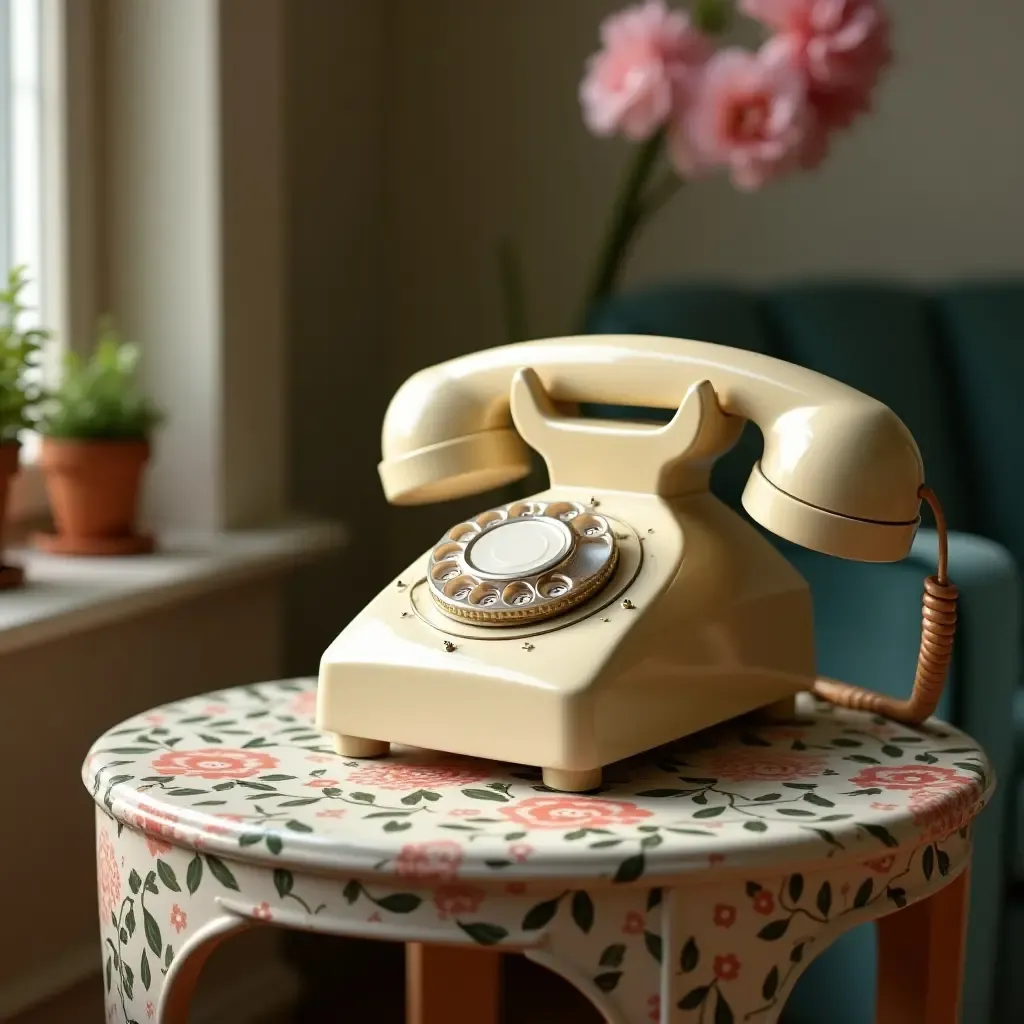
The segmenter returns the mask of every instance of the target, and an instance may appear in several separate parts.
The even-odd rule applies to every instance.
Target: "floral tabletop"
[[[537,769],[396,747],[387,759],[353,760],[335,754],[330,739],[313,728],[316,681],[303,679],[252,685],[179,701],[139,715],[111,729],[94,744],[83,767],[84,780],[97,802],[119,821],[145,833],[154,853],[177,846],[272,865],[424,879],[463,878],[514,880],[567,877],[626,882],[707,870],[709,864],[740,868],[831,858],[886,861],[899,848],[918,846],[961,829],[985,804],[994,782],[985,754],[970,738],[942,723],[911,728],[863,713],[835,709],[806,696],[797,719],[780,725],[740,719],[604,769],[604,785],[592,795],[567,795],[545,788]]]

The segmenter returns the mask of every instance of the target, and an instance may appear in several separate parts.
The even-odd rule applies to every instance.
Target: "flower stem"
[[[645,217],[645,206],[641,198],[653,169],[661,153],[664,140],[663,129],[638,148],[618,194],[613,210],[612,216],[594,275],[586,294],[578,325],[579,333],[585,333],[587,320],[595,305],[612,292],[624,268],[625,260],[638,228]]]

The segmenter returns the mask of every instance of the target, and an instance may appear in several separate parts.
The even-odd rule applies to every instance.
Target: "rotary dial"
[[[513,625],[561,614],[597,593],[613,575],[619,553],[609,521],[583,504],[566,501],[523,501],[494,508],[451,528],[430,554],[427,577],[432,599],[449,616],[482,624]]]

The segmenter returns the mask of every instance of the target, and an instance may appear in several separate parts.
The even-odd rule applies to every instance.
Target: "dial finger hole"
[[[517,581],[505,587],[502,593],[502,599],[505,604],[512,607],[520,607],[528,605],[532,603],[534,599],[534,591],[529,585],[521,581]]]
[[[591,539],[603,536],[608,533],[609,528],[607,520],[602,517],[587,513],[578,516],[572,520],[571,526],[582,538]]]
[[[542,515],[546,507],[545,504],[538,502],[526,501],[513,504],[508,510],[508,518],[515,518]]]
[[[498,604],[501,600],[501,594],[498,589],[491,585],[486,584],[482,584],[471,591],[467,599],[471,605],[482,607],[491,607]]]
[[[480,532],[480,528],[475,523],[466,522],[457,525],[450,530],[447,537],[452,541],[459,542],[465,542],[471,539],[475,535]]]
[[[546,515],[556,518],[566,522],[573,520],[578,516],[583,513],[583,506],[573,502],[556,502],[547,506]]]
[[[455,577],[447,581],[443,589],[445,596],[453,600],[462,601],[468,599],[470,595],[479,584],[479,580],[467,575],[456,575]]]
[[[563,596],[568,593],[572,586],[572,581],[566,576],[559,574],[552,574],[539,581],[537,588],[539,594],[546,599],[555,599]]]
[[[462,550],[462,546],[458,543],[454,542],[447,542],[436,547],[432,553],[432,557],[435,562],[440,562],[452,556],[456,555]]]
[[[493,523],[502,521],[506,518],[507,513],[500,509],[494,509],[483,513],[475,518],[475,523],[482,527],[486,527]]]
[[[461,569],[457,561],[450,559],[438,563],[431,568],[431,576],[436,582],[446,583],[458,577],[461,573]]]

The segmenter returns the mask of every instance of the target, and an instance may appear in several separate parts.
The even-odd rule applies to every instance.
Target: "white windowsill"
[[[264,529],[227,532],[213,537],[167,534],[160,538],[161,549],[154,555],[113,559],[56,557],[29,550],[8,550],[4,560],[24,566],[28,582],[24,588],[0,592],[0,655],[126,619],[196,596],[279,573],[314,560],[319,555],[340,549],[347,539],[342,525],[323,521],[297,523]]]

